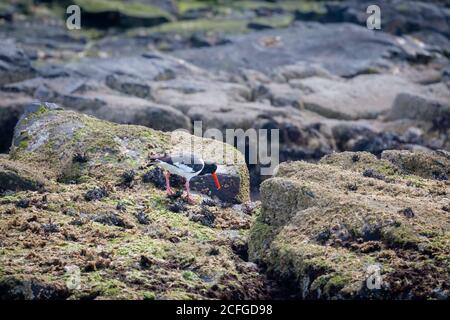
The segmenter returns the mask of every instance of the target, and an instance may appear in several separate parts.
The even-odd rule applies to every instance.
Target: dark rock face
[[[67,298],[71,292],[61,283],[50,284],[36,279],[24,280],[12,277],[6,277],[1,279],[0,284],[0,300],[63,300]]]
[[[120,216],[115,213],[108,212],[106,213],[101,213],[94,215],[91,219],[92,221],[107,225],[115,226],[117,227],[128,228],[126,229],[132,228],[132,226],[124,221]]]
[[[226,175],[218,174],[218,178],[222,187],[219,191],[215,185],[212,178],[209,175],[205,176],[200,176],[194,177],[191,181],[191,185],[193,190],[200,191],[211,196],[212,197],[216,197],[222,201],[229,203],[238,202],[236,201],[239,190],[239,186],[241,183],[241,178],[237,175]]]
[[[450,27],[448,19],[450,12],[448,8],[444,8],[432,3],[417,1],[413,3],[405,1],[388,1],[384,0],[377,3],[381,10],[383,18],[382,23],[382,29],[383,31],[399,35],[412,33],[419,30],[435,32],[439,33],[450,38]],[[343,1],[345,2],[332,4],[327,6],[327,12],[318,19],[323,22],[350,22],[365,25],[368,16],[365,9],[372,4],[370,1]]]

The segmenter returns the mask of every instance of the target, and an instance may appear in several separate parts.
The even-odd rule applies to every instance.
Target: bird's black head
[[[203,169],[200,173],[199,175],[203,175],[215,173],[217,169],[217,164],[216,164],[212,162],[205,161]]]

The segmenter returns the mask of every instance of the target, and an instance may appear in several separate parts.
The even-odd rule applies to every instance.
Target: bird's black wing
[[[184,171],[193,173],[202,171],[202,170],[204,166],[204,161],[199,157],[194,154],[188,153],[183,153],[181,154],[171,155],[170,158],[170,164],[175,166],[183,170]]]

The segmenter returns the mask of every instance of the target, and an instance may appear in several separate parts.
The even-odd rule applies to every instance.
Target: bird
[[[174,174],[185,178],[186,200],[193,205],[194,201],[190,195],[190,188],[189,184],[191,179],[196,176],[211,174],[218,191],[221,187],[216,172],[218,167],[216,163],[204,160],[200,157],[192,153],[180,153],[176,154],[160,156],[152,156],[150,164],[155,164],[166,172],[164,172],[166,187],[166,191],[169,196],[173,194],[170,184],[170,174]]]

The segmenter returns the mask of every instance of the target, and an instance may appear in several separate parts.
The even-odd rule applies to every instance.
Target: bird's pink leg
[[[172,195],[173,194],[173,190],[171,189],[170,182],[170,174],[169,172],[165,172],[164,174],[166,183],[166,191],[168,195]]]
[[[185,186],[187,195],[186,194],[186,199],[189,204],[193,204],[195,203],[194,199],[192,199],[190,195],[190,191],[189,180],[186,180]]]

